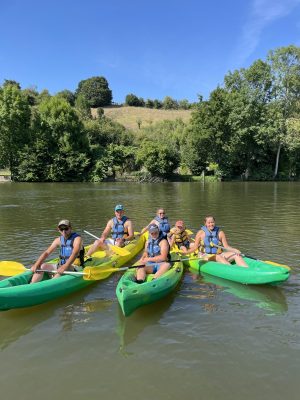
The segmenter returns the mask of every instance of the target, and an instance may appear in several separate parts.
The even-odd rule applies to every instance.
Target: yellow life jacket
[[[178,232],[176,228],[172,228],[170,231],[170,234],[175,236],[175,243],[180,245],[181,244],[183,245],[189,243],[188,235],[185,229],[183,232]]]

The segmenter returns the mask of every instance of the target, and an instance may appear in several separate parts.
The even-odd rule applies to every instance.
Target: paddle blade
[[[105,279],[111,275],[111,273],[116,272],[120,271],[119,270],[118,268],[114,268],[106,269],[104,270],[99,267],[85,267],[84,270],[84,274],[83,276],[84,280],[101,280]]]
[[[3,276],[13,276],[24,272],[27,271],[23,264],[17,262],[11,261],[0,261],[0,275]]]
[[[127,256],[131,254],[127,249],[120,247],[112,245],[109,245],[109,248],[115,253],[121,256]]]

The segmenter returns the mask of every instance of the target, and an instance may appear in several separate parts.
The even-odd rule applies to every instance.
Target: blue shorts
[[[146,264],[147,268],[149,265],[149,267],[153,267],[153,269],[152,273],[155,274],[159,269],[161,264],[156,262],[147,262]]]

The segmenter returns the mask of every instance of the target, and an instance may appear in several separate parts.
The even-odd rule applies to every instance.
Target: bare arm
[[[144,251],[141,258],[138,260],[137,264],[145,264],[145,261],[144,261],[147,256],[147,249],[148,245],[147,240],[144,248]]]
[[[149,225],[154,223],[157,224],[157,221],[153,219],[153,220],[150,221],[148,225],[141,230],[141,234],[142,234],[148,230]]]
[[[202,238],[203,240],[203,236],[204,232],[201,230],[199,230],[196,235],[195,238],[195,240],[192,247],[190,249],[183,251],[182,250],[183,254],[190,254],[194,252],[199,248]]]
[[[127,220],[124,225],[127,229],[127,234],[124,238],[125,240],[129,240],[129,241],[133,239],[134,238],[134,234],[133,225],[131,220]]]
[[[229,250],[232,251],[237,252],[235,253],[239,253],[241,252],[237,249],[230,246],[227,240],[225,233],[222,231],[220,231],[219,234],[219,238],[222,243],[223,247],[224,247]]]
[[[53,253],[53,252],[60,244],[60,238],[56,238],[52,243],[40,256],[36,262],[32,265],[31,270],[33,272],[35,272],[49,256],[49,255]]]
[[[100,241],[103,243],[107,237],[108,237],[111,231],[112,227],[112,220],[109,220],[100,238]]]

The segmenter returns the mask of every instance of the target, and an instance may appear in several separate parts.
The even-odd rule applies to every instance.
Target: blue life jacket
[[[167,217],[162,218],[158,216],[157,215],[154,219],[159,223],[159,227],[160,231],[166,234],[169,233],[171,228]]]
[[[203,245],[204,251],[207,254],[215,254],[220,253],[220,249],[216,248],[218,247],[211,246],[211,242],[218,245],[220,244],[219,236],[219,227],[215,226],[213,230],[211,232],[206,226],[202,226],[201,229],[205,232],[205,236],[204,240],[201,244]]]
[[[65,240],[65,239],[62,235],[60,238],[60,257],[59,255],[60,260],[59,264],[61,265],[65,264],[67,260],[71,255],[73,251],[73,244],[76,237],[80,237],[80,235],[75,232],[73,232],[69,238]],[[76,256],[80,258],[80,265],[83,265],[84,255],[84,249],[81,249],[78,255]]]
[[[122,216],[121,221],[119,221],[115,216],[113,219],[113,226],[111,231],[112,233],[112,238],[115,239],[119,238],[123,238],[125,233],[127,233],[124,229],[124,223],[129,219],[125,216]]]
[[[154,239],[153,240],[151,236],[148,240],[147,249],[148,258],[149,257],[153,257],[157,256],[161,254],[161,250],[159,244],[161,241],[161,240],[165,239],[166,241],[166,237],[164,233],[163,232],[159,232],[159,234],[158,238]],[[170,259],[170,255],[168,253],[168,259]]]

